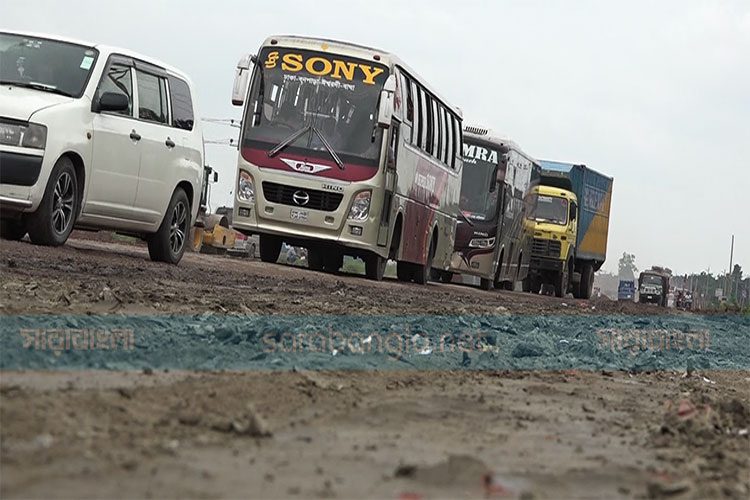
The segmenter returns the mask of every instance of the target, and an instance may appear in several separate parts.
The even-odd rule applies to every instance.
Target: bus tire
[[[413,278],[413,264],[407,262],[401,261],[397,261],[397,277],[399,281],[406,282],[411,282]]]
[[[434,237],[433,237],[430,245],[426,262],[423,264],[415,264],[413,272],[414,276],[414,282],[423,286],[429,282],[430,273],[436,249],[436,242]]]
[[[492,289],[493,284],[491,280],[486,278],[480,278],[480,284],[479,286],[481,290],[487,291]]]
[[[440,276],[440,280],[444,283],[452,283],[454,277],[454,273],[450,271],[442,271]]]
[[[323,260],[323,269],[327,272],[331,273],[335,273],[339,271],[343,265],[343,259],[344,257],[343,253],[337,250],[332,250],[324,255]]]
[[[365,259],[365,273],[368,279],[376,281],[382,281],[387,263],[387,259],[373,252],[368,254]]]
[[[259,246],[260,258],[262,262],[271,263],[276,263],[279,257],[280,251],[281,251],[282,241],[279,237],[273,235],[261,234],[259,237]]]

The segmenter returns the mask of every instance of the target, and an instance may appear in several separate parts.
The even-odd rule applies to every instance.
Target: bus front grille
[[[310,209],[332,212],[337,210],[343,198],[343,194],[291,186],[264,181],[262,184],[264,197],[269,202]]]
[[[532,246],[532,255],[538,257],[548,257],[559,258],[561,250],[561,245],[560,241],[534,238]]]

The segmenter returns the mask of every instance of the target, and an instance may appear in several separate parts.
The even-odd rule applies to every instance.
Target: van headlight
[[[353,200],[348,217],[349,220],[359,221],[363,221],[367,219],[369,215],[370,204],[371,200],[371,191],[368,190],[358,193]]]
[[[255,200],[255,193],[253,180],[249,173],[243,170],[240,170],[239,179],[238,178],[237,196],[240,201],[246,202],[253,204]]]
[[[32,123],[22,123],[0,122],[0,144],[21,147],[25,147],[43,150],[46,146],[47,128],[43,125]]]
[[[469,243],[469,247],[474,248],[489,248],[494,247],[495,243],[495,238],[494,237],[490,238],[477,238],[471,239]]]

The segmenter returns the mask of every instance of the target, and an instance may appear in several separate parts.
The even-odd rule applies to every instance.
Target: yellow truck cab
[[[572,191],[545,185],[540,185],[533,188],[533,196],[536,206],[531,218],[526,222],[530,225],[529,229],[533,234],[531,265],[534,272],[524,283],[525,291],[538,291],[542,284],[550,284],[554,286],[557,295],[558,290],[567,290],[568,283],[560,281],[569,274],[564,271],[564,267],[574,253],[577,231],[578,199]]]

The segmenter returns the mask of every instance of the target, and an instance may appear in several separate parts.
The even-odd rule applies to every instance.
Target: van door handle
[[[141,135],[139,134],[133,129],[130,134],[129,137],[133,140],[137,142],[138,141],[140,141],[141,137]]]
[[[170,149],[175,147],[175,143],[169,138],[167,138],[165,142],[165,145]]]

